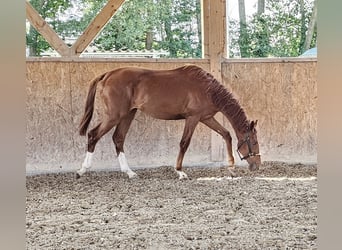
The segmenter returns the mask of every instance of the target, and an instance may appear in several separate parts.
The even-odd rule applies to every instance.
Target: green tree
[[[133,1],[129,0],[126,0],[121,8],[113,17],[94,41],[95,45],[102,50],[140,50],[146,48],[146,39],[147,35],[156,25],[157,21],[154,17],[156,7],[153,3],[153,0],[146,0],[148,1],[138,0]]]
[[[239,27],[236,21],[230,22],[230,27],[229,31],[231,47],[230,48],[230,56],[233,57],[242,49],[238,46],[243,46],[244,54],[240,53],[242,57],[286,57],[291,56],[295,57],[301,54],[305,49],[305,40],[307,36],[308,28],[312,16],[313,4],[313,0],[300,0],[296,1],[290,0],[267,0],[265,3],[265,13],[256,13],[246,24],[248,35],[245,36],[244,44],[239,43],[239,37],[235,34],[239,34]],[[316,42],[317,30],[314,31],[310,42],[313,46]]]
[[[167,0],[126,0],[121,9],[109,22],[95,41],[96,46],[104,50],[108,50],[113,49],[117,50],[152,49],[163,49],[169,51],[171,57],[201,57],[201,52],[200,35],[197,18],[200,12],[199,1],[187,0],[179,0],[175,1]]]
[[[313,39],[317,34],[317,0],[314,0],[313,8],[312,13],[308,27],[304,47],[304,51],[308,50],[311,46],[316,46],[316,39],[317,38]]]
[[[30,0],[30,3],[38,12],[52,27],[52,28],[56,30],[61,22],[57,18],[60,13],[64,11],[71,6],[71,0]],[[30,56],[38,56],[44,51],[51,47],[42,36],[30,25],[29,31],[26,35],[26,43],[30,50]]]
[[[248,48],[248,44],[249,36],[247,30],[247,22],[245,10],[245,1],[243,0],[238,0],[239,8],[239,35],[238,42],[240,50],[241,57],[249,57]]]
[[[171,57],[201,57],[201,46],[200,39],[201,35],[200,26],[200,0],[126,0],[121,7],[92,43],[101,50],[131,50],[154,49],[161,49],[169,51]],[[41,15],[55,30],[60,37],[73,37],[77,38],[85,29],[107,2],[107,0],[100,0],[96,1],[88,0],[57,0],[53,1],[43,0],[32,0],[31,3]],[[51,47],[31,26],[30,31],[27,35],[27,44],[31,49],[30,55],[34,55],[38,56],[43,51]],[[72,7],[74,12],[83,13],[78,16],[66,16],[65,11]]]

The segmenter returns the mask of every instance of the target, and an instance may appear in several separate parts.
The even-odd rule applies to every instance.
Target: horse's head
[[[255,128],[257,124],[257,119],[255,122],[253,121],[250,123],[248,128],[246,132],[239,139],[237,147],[238,147],[237,152],[241,160],[246,160],[249,164],[249,170],[254,171],[254,170],[258,170],[260,165],[261,165],[261,159],[259,151],[259,146],[257,138],[257,132]]]

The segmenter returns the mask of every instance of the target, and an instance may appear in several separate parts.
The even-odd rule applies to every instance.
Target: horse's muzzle
[[[254,162],[250,164],[249,165],[248,167],[250,171],[255,171],[259,169],[259,166]]]

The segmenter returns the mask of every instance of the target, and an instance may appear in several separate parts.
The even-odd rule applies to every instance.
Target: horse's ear
[[[251,121],[250,126],[250,131],[251,131],[256,127],[258,120],[254,121]]]

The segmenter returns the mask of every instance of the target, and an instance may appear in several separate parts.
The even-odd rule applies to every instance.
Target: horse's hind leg
[[[91,166],[92,159],[95,148],[96,145],[100,138],[116,125],[117,121],[112,119],[107,119],[100,123],[94,128],[88,132],[88,149],[83,163],[82,164],[82,168],[77,171],[76,178],[78,178],[86,172]]]
[[[129,167],[125,156],[123,147],[124,145],[125,138],[130,126],[133,119],[136,113],[136,109],[134,109],[126,116],[122,118],[120,122],[117,126],[113,135],[113,141],[115,145],[116,150],[120,166],[122,172],[124,172],[128,174],[129,178],[132,178],[137,176]]]

